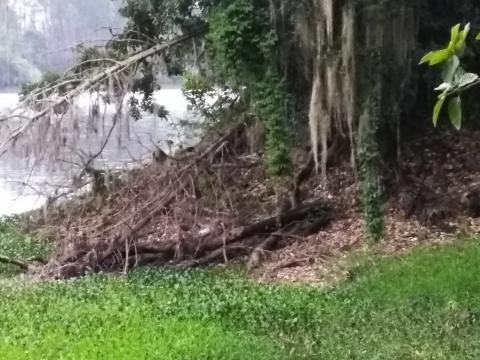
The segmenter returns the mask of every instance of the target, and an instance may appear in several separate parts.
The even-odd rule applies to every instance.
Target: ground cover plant
[[[25,234],[18,229],[18,219],[12,218],[0,218],[0,254],[12,260],[19,259],[29,259],[33,260],[44,259],[49,255],[53,248],[53,244],[41,240],[34,236]],[[21,270],[18,265],[5,264],[0,261],[0,277],[13,276],[18,274]]]
[[[63,282],[50,282],[34,284],[15,281],[0,287],[0,359],[19,359],[472,359],[480,357],[480,327],[477,322],[480,312],[480,285],[477,275],[480,269],[480,243],[475,239],[442,246],[415,249],[402,256],[383,258],[376,256],[364,257],[361,265],[352,269],[348,279],[330,289],[320,289],[303,285],[260,284],[248,279],[240,270],[198,270],[178,271],[150,269],[140,269],[127,276],[95,275]]]

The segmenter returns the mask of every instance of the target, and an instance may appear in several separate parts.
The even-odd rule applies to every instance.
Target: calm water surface
[[[156,144],[166,150],[167,139],[178,144],[180,142],[190,144],[195,141],[193,135],[186,137],[176,124],[184,120],[192,120],[198,117],[187,109],[187,103],[179,88],[160,90],[156,97],[159,104],[164,105],[170,114],[169,122],[148,116],[136,122],[132,121],[127,136],[114,134],[106,147],[101,159],[98,160],[96,166],[113,167],[124,167],[139,159],[151,157]],[[9,154],[0,158],[0,215],[10,215],[23,212],[41,207],[45,202],[45,197],[40,194],[48,190],[50,184],[57,186],[66,182],[64,165],[61,173],[39,167],[33,171],[27,159],[17,155]],[[96,153],[103,142],[104,134],[100,131],[97,137],[90,135],[79,140],[91,153]],[[0,111],[6,108],[14,107],[18,100],[16,93],[0,93]],[[88,114],[89,100],[85,99],[80,101],[78,105],[80,110]]]

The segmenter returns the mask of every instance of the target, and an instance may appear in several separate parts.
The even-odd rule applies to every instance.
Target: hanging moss
[[[227,0],[214,11],[210,22],[209,43],[217,69],[231,84],[249,87],[255,110],[264,123],[267,131],[267,167],[271,175],[287,174],[291,168],[289,157],[287,122],[288,112],[285,105],[291,89],[293,97],[308,110],[312,145],[318,169],[327,184],[327,160],[329,143],[340,140],[350,143],[352,167],[359,173],[362,205],[367,229],[372,239],[379,240],[384,233],[384,191],[383,180],[385,165],[396,160],[400,153],[400,143],[409,124],[419,122],[413,114],[421,108],[431,109],[419,95],[421,80],[417,66],[419,56],[433,39],[422,34],[423,29],[433,29],[476,9],[471,0],[461,4],[452,0],[430,0],[303,0],[296,3],[294,16],[287,16],[281,11],[289,2],[278,0]],[[310,86],[309,94],[302,97],[302,82]],[[301,74],[296,79],[290,74]]]
[[[314,15],[305,14],[308,35],[304,35],[305,57],[312,62],[312,93],[309,112],[312,144],[314,149],[321,148],[321,168],[324,182],[327,178],[326,169],[328,144],[332,135],[346,137],[350,143],[352,165],[355,169],[358,157],[360,174],[362,206],[369,235],[376,240],[382,238],[384,225],[382,165],[395,142],[390,140],[395,137],[407,95],[406,89],[412,84],[411,70],[415,62],[416,30],[417,15],[415,11],[418,4],[413,1],[373,0],[351,0],[340,2],[332,0],[311,0],[311,7]],[[307,44],[313,37],[315,46],[313,52]]]

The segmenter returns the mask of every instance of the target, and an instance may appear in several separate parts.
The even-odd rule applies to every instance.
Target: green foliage
[[[207,42],[210,53],[218,72],[234,87],[253,83],[264,75],[273,51],[277,43],[276,34],[270,22],[268,2],[263,0],[230,0],[222,2],[222,5],[213,9],[209,19],[209,32],[207,36]]]
[[[444,49],[428,52],[421,60],[421,64],[425,63],[429,63],[430,67],[444,62],[454,56],[461,56],[465,49],[465,43],[468,35],[470,31],[470,24],[467,24],[461,32],[460,29],[461,25],[458,24],[451,28],[451,38],[448,46]]]
[[[214,121],[216,116],[215,111],[209,103],[218,94],[211,80],[210,82],[206,77],[201,74],[192,72],[188,72],[184,74],[183,79],[182,91],[188,102],[194,109],[201,111],[203,115],[211,121]]]
[[[386,99],[383,74],[377,70],[383,66],[384,56],[380,50],[373,48],[365,58],[365,76],[362,80],[361,87],[370,89],[361,100],[361,111],[359,121],[358,149],[360,184],[360,198],[363,218],[366,230],[366,234],[371,242],[378,242],[383,239],[385,231],[385,219],[383,177],[384,151],[382,147],[386,124],[385,118],[388,119],[390,108],[383,105]]]
[[[185,74],[184,79],[183,89],[184,93],[191,97],[195,99],[202,99],[200,100],[194,100],[195,102],[199,101],[206,102],[205,98],[209,96],[213,96],[215,91],[213,86],[211,82],[207,80],[204,76],[191,72]]]
[[[435,105],[433,112],[433,122],[434,126],[436,126],[438,121],[439,116],[442,109],[445,101],[446,99],[445,97],[440,97]]]
[[[21,285],[20,281],[0,286],[0,358],[7,360],[34,359],[215,359],[336,359],[474,359],[480,357],[480,328],[478,320],[480,312],[480,287],[476,276],[480,268],[480,243],[475,240],[442,247],[418,249],[398,258],[361,260],[364,264],[351,270],[351,279],[328,291],[305,286],[266,285],[253,282],[234,272],[197,271],[141,270],[131,274],[127,278],[97,275],[71,281]]]
[[[31,257],[47,257],[52,249],[51,245],[33,236],[21,233],[18,229],[18,224],[15,218],[0,218],[0,255],[16,259],[27,259]],[[2,264],[0,264],[0,276],[13,275],[17,274],[19,270],[18,267]]]
[[[173,34],[180,29],[185,32],[190,31],[203,25],[203,8],[208,5],[211,1],[199,0],[201,1],[191,0],[124,0],[120,9],[120,14],[128,19],[126,30],[131,32],[130,37],[144,40],[148,38],[157,40],[168,34]]]
[[[40,93],[36,94],[35,99],[42,99],[51,95],[56,92],[62,93],[66,91],[66,87],[64,86],[56,87],[57,82],[61,79],[61,75],[58,73],[49,71],[43,74],[41,79],[37,82],[27,83],[23,84],[19,93],[20,99],[21,100],[30,95],[36,93],[37,90],[42,89]]]
[[[238,89],[234,90],[226,85],[215,85],[215,81],[208,75],[195,70],[184,73],[182,91],[190,106],[193,110],[201,114],[206,121],[200,125],[209,129],[213,127],[221,127],[225,125],[230,126],[231,121],[238,121],[245,116],[246,112],[250,110],[248,101],[242,94],[244,93]]]
[[[261,120],[264,122],[266,131],[267,161],[267,171],[270,176],[278,177],[288,175],[291,171],[290,148],[292,144],[292,139],[288,132],[288,124],[286,123],[288,104],[288,100],[286,96],[286,90],[284,81],[278,76],[267,74],[264,80],[258,84],[254,97],[256,99],[255,104],[256,109]]]
[[[235,89],[246,88],[245,92],[250,94],[253,109],[265,125],[267,149],[266,153],[267,171],[269,175],[277,177],[287,175],[291,169],[290,151],[291,139],[288,133],[287,119],[289,106],[288,99],[288,92],[285,79],[278,75],[278,49],[279,43],[276,33],[276,29],[272,26],[269,2],[264,0],[230,0],[223,2],[211,11],[209,19],[209,31],[207,35],[207,45],[210,55],[213,60],[215,71],[226,84]]]
[[[376,139],[378,127],[374,126],[367,130],[363,137],[360,153],[360,174],[361,178],[360,189],[360,198],[363,216],[368,236],[372,242],[379,242],[383,238],[385,230],[384,209],[384,191],[382,181],[382,173],[380,167],[382,162],[382,158],[378,143]]]
[[[461,100],[459,96],[454,96],[456,97],[453,97],[449,100],[448,109],[449,116],[452,124],[457,130],[459,130],[461,126],[462,117]]]
[[[448,47],[443,49],[429,52],[422,58],[420,64],[428,63],[431,66],[441,65],[442,69],[441,77],[443,82],[434,89],[441,92],[435,105],[433,112],[433,125],[437,126],[438,120],[445,103],[448,99],[448,112],[451,123],[458,130],[461,128],[462,120],[461,93],[470,88],[479,84],[479,78],[478,74],[466,72],[462,66],[460,58],[465,52],[467,39],[470,32],[470,24],[468,24],[460,31],[462,25],[458,24],[451,28],[451,38]],[[480,34],[475,38],[480,39]]]
[[[371,242],[374,243],[381,241],[383,239],[385,231],[384,208],[384,200],[382,184],[380,182],[379,177],[369,176],[363,178],[361,185],[361,196],[362,210],[368,236]]]

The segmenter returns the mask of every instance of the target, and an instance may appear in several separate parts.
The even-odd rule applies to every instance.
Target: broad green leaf
[[[480,33],[478,33],[475,39],[478,40],[480,40]]]
[[[434,52],[432,51],[430,51],[430,52],[424,55],[421,60],[419,64],[423,64],[428,62],[429,63],[432,56],[433,56]],[[480,34],[479,35],[480,37]]]
[[[435,128],[437,125],[438,119],[443,106],[446,98],[445,96],[441,96],[438,100],[434,108],[433,115],[433,124]]]
[[[460,62],[459,58],[455,55],[453,55],[447,60],[443,66],[442,74],[442,78],[444,82],[450,84],[453,80],[458,68],[460,64]]]
[[[461,88],[465,87],[473,83],[479,79],[479,75],[478,75],[474,73],[464,73],[458,80],[457,85],[460,89]]]
[[[436,51],[435,51],[431,53],[428,57],[428,61],[430,66],[433,66],[441,63],[449,59],[451,55],[451,53],[449,49],[444,49]]]
[[[458,96],[451,98],[449,101],[448,107],[448,111],[451,122],[454,127],[458,130],[461,128],[462,117],[461,100],[459,96]]]
[[[449,44],[448,49],[453,51],[457,42],[459,36],[461,24],[454,25],[451,30],[451,39]]]

